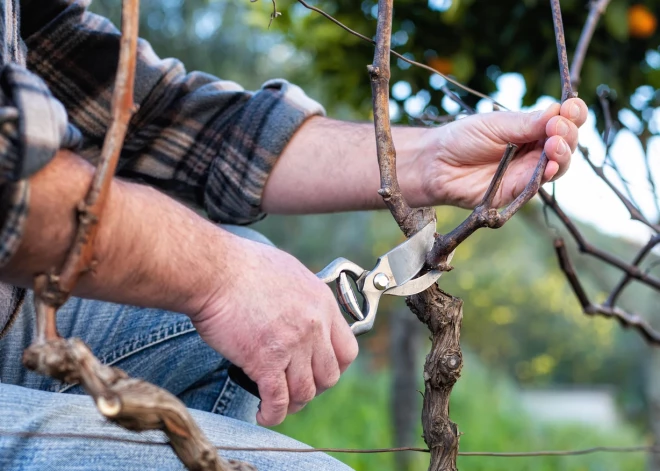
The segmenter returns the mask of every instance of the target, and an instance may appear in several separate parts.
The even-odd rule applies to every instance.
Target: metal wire
[[[468,452],[459,452],[458,456],[471,457],[500,457],[509,458],[555,456],[575,456],[599,453],[638,453],[642,452],[660,454],[660,447],[642,446],[617,447],[601,446],[581,449],[565,450],[551,450],[520,452],[490,452],[486,451]],[[415,452],[430,453],[428,448],[409,447],[366,449],[330,448],[285,448],[249,447],[217,446],[217,451],[269,452],[304,453],[339,453],[362,454],[373,454],[403,452]],[[0,430],[0,437],[59,439],[73,439],[102,440],[119,443],[124,443],[134,445],[159,446],[169,446],[169,442],[143,440],[103,435],[66,433],[20,432]]]

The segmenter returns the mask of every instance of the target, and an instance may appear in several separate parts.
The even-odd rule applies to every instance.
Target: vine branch
[[[484,227],[497,228],[502,226],[525,204],[539,191],[544,171],[549,160],[544,150],[541,155],[529,182],[521,193],[506,207],[500,211],[492,206],[494,195],[498,189],[508,166],[516,150],[515,146],[509,142],[503,157],[483,200],[465,220],[456,228],[447,234],[437,237],[433,249],[427,258],[429,265],[434,266],[438,265],[464,241],[477,230]],[[561,103],[575,96],[572,90],[559,0],[551,0],[552,13],[558,56],[562,89]]]
[[[122,0],[122,30],[119,47],[119,59],[111,106],[111,122],[105,137],[98,164],[89,189],[84,199],[77,208],[77,225],[74,240],[60,271],[37,275],[34,282],[35,306],[37,317],[37,334],[33,343],[23,354],[23,363],[27,368],[72,384],[79,383],[94,400],[100,413],[108,419],[133,431],[163,430],[170,440],[170,446],[188,469],[199,471],[247,471],[255,469],[246,463],[223,460],[195,423],[184,404],[169,392],[143,381],[129,378],[123,371],[101,364],[88,347],[79,339],[64,339],[59,336],[56,326],[56,312],[69,298],[81,276],[94,269],[94,243],[132,114],[136,111],[133,94],[135,78],[139,19],[139,0]]]

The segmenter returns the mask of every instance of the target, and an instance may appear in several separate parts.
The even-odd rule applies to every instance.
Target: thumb
[[[546,125],[551,118],[558,115],[560,111],[560,105],[557,102],[546,109],[541,111],[531,112],[497,112],[481,115],[484,119],[488,129],[494,133],[496,137],[504,142],[511,142],[519,144],[541,140],[547,138],[546,129]]]

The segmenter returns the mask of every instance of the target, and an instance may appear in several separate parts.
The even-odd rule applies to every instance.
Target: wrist
[[[434,182],[430,181],[429,176],[441,173],[434,168],[443,164],[439,156],[442,147],[438,145],[438,132],[441,128],[393,128],[393,135],[397,152],[397,174],[402,193],[411,207],[433,206],[441,203],[438,187]]]
[[[114,181],[111,190],[111,203],[104,214],[99,230],[95,251],[96,267],[93,274],[83,276],[77,290],[77,295],[126,304],[155,308],[186,314],[191,318],[199,312],[211,293],[225,289],[231,277],[229,272],[231,265],[226,259],[228,253],[233,250],[231,242],[232,235],[221,229],[178,202],[150,187],[128,182]]]

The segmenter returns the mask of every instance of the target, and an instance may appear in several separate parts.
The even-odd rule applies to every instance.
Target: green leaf
[[[627,16],[628,2],[620,1],[615,1],[611,3],[606,11],[604,20],[607,29],[613,37],[622,42],[626,42],[629,37]]]

